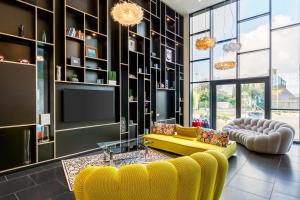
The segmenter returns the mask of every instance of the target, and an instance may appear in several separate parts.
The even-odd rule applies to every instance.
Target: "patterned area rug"
[[[62,160],[62,164],[68,185],[70,191],[73,191],[73,187],[75,179],[75,177],[79,172],[87,167],[92,166],[107,166],[112,165],[118,168],[124,165],[133,164],[145,164],[161,160],[165,160],[176,157],[175,155],[157,151],[149,148],[147,156],[145,156],[145,150],[122,153],[114,155],[114,162],[112,163],[104,161],[104,155],[103,153],[95,155],[87,156],[80,157],[66,160]]]

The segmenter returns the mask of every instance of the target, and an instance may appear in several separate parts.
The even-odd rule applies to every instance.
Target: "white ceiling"
[[[199,0],[161,0],[178,12],[182,14],[189,14],[202,9],[220,2],[225,1],[223,0],[200,0],[200,3]]]

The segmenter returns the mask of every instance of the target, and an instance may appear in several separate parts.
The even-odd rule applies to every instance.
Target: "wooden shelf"
[[[23,41],[32,42],[36,42],[36,40],[29,38],[19,36],[6,33],[0,32],[0,36],[4,36],[9,37],[9,38]]]
[[[98,61],[102,61],[107,62],[107,60],[105,59],[100,58],[96,58],[85,56],[86,59],[94,60]]]
[[[66,38],[69,39],[77,41],[84,42],[84,39],[78,38],[79,37],[74,37],[67,35],[66,34]]]
[[[5,60],[4,61],[0,61],[0,63],[7,63],[20,65],[27,66],[36,67],[36,64],[27,64],[13,61],[9,61]]]
[[[120,87],[120,85],[116,85],[102,84],[93,83],[83,82],[79,82],[65,81],[57,81],[57,80],[54,82],[59,83],[73,84],[82,85],[90,85],[101,86],[116,87]]]

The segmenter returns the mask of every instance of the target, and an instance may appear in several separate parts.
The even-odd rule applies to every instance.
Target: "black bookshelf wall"
[[[136,26],[130,27],[124,27],[113,21],[109,11],[118,0],[63,0],[0,0],[0,55],[4,56],[4,61],[0,61],[0,90],[1,96],[0,111],[0,173],[92,150],[96,148],[96,142],[135,138],[151,130],[152,123],[156,121],[183,123],[183,17],[166,5],[158,0],[133,0],[144,9],[144,20]],[[62,91],[67,89],[94,90],[110,90],[115,92],[115,112],[116,120],[112,123],[105,123],[96,121],[88,122],[65,123],[62,118],[63,114]],[[51,117],[50,134],[50,141],[41,143],[37,140],[36,132],[39,121],[39,114],[50,113]],[[31,134],[30,143],[31,163],[24,164],[24,130],[30,130]],[[87,55],[86,46],[97,49],[96,56],[92,57]],[[116,72],[116,84],[110,84],[110,75],[111,71]],[[71,64],[71,57],[80,58],[80,64]],[[18,32],[19,25],[24,25],[24,35],[20,36]],[[61,66],[61,80],[57,76],[57,65]],[[80,35],[73,34],[69,31],[70,27],[74,28]],[[132,39],[135,43],[135,48],[129,48],[129,43]],[[18,59],[26,59],[30,63],[20,63]],[[125,130],[120,126],[125,118]],[[47,35],[46,42],[42,35]],[[77,80],[72,79],[75,73]],[[167,52],[170,56],[166,59]]]
[[[137,0],[132,2],[136,3],[142,7],[144,11],[144,18],[142,22],[136,26],[130,27],[123,27],[118,24],[114,24],[112,29],[115,34],[111,37],[119,41],[112,46],[116,55],[119,55],[114,64],[119,66],[120,70],[120,78],[122,95],[121,117],[125,119],[126,123],[126,129],[121,132],[121,139],[132,139],[151,131],[152,124],[157,121],[183,124],[183,25],[183,17],[164,3],[158,0]],[[133,48],[130,47],[133,40],[134,42]]]

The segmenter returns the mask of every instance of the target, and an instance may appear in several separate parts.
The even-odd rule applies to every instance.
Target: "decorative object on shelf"
[[[116,72],[114,71],[109,71],[109,80],[108,84],[111,85],[116,85],[117,83]]]
[[[143,72],[142,68],[138,68],[138,72],[141,73]]]
[[[166,49],[165,55],[166,53],[165,57],[166,55],[166,61],[171,62],[172,62],[173,58],[172,59],[173,55],[172,56],[173,52],[173,51],[169,49]]]
[[[18,62],[24,64],[29,64],[29,61],[26,59],[18,59]]]
[[[168,86],[168,80],[165,80],[165,88],[168,88],[169,84]]]
[[[115,21],[119,22],[122,26],[132,26],[138,24],[143,20],[143,16],[144,14],[142,8],[138,5],[134,3],[130,3],[123,1],[122,2],[115,4],[111,11],[111,14],[114,20]]]
[[[25,129],[23,133],[23,140],[24,144],[23,145],[24,149],[23,154],[24,152],[23,159],[23,164],[27,165],[31,163],[31,147],[30,143],[31,139],[31,133],[30,129]]]
[[[57,81],[61,81],[61,66],[58,66],[57,64],[56,69],[56,79]]]
[[[43,139],[43,133],[42,126],[41,125],[37,125],[36,128],[36,130],[37,140],[40,141]]]
[[[160,88],[165,88],[165,86],[162,82],[160,85]]]
[[[130,37],[128,43],[128,47],[130,51],[136,51],[136,39],[132,37]]]
[[[241,49],[242,45],[241,43],[237,42],[236,42],[233,40],[228,43],[224,44],[223,49],[225,52],[237,52]]]
[[[157,84],[157,88],[160,88],[160,83],[157,82],[156,86]]]
[[[134,124],[133,120],[129,120],[129,125],[133,125]]]
[[[157,53],[156,55],[156,52],[151,52],[151,56],[154,57],[156,57]]]
[[[206,37],[202,37],[204,38],[200,38],[196,40],[196,48],[199,50],[206,50],[210,48],[213,48],[214,47],[216,42],[214,38]]]
[[[158,69],[159,67],[160,66],[156,63],[152,65],[154,66],[154,68]]]
[[[20,24],[18,28],[18,34],[20,37],[24,37],[24,28],[25,28],[23,24]]]
[[[145,134],[149,134],[150,133],[150,129],[148,128],[145,129]]]
[[[81,30],[77,30],[73,27],[68,27],[66,30],[66,35],[70,37],[78,38],[79,39],[84,40],[84,34]]]
[[[3,62],[4,60],[4,56],[0,55],[0,62]]]
[[[134,101],[134,96],[129,96],[128,100],[130,101]]]
[[[98,84],[104,84],[104,79],[97,79],[96,82]]]
[[[71,80],[74,82],[79,82],[78,75],[75,73],[73,73],[71,77]]]
[[[39,62],[43,62],[44,61],[44,57],[40,55],[37,55],[36,59],[38,63]]]
[[[95,47],[86,45],[86,56],[93,58],[98,58],[98,49]]]
[[[49,129],[49,125],[51,125],[51,117],[50,113],[46,113],[48,114],[40,114],[39,117],[39,125],[37,125],[37,127],[41,126],[41,130],[42,134],[38,134],[37,137],[39,141],[44,142],[48,142],[50,138]]]
[[[121,133],[123,133],[127,131],[126,118],[125,117],[121,117]]]
[[[43,31],[41,41],[43,42],[47,42],[47,38],[46,33],[47,32]]]
[[[129,78],[135,78],[137,77],[133,74],[129,74]]]
[[[76,66],[81,66],[81,63],[80,58],[71,56],[70,59],[70,61],[71,65]]]
[[[236,63],[235,61],[222,61],[224,62],[219,62],[214,65],[217,70],[226,70],[231,69],[235,67]]]

